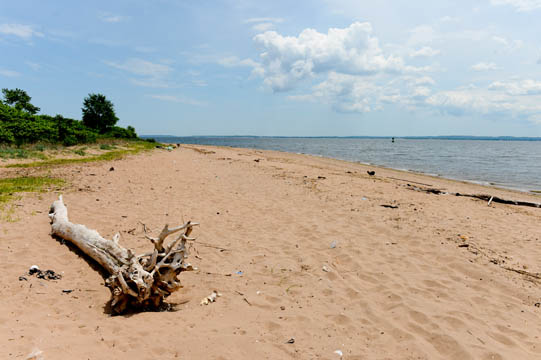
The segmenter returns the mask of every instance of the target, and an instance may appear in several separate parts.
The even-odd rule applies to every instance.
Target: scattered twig
[[[233,275],[231,274],[224,274],[218,273],[208,272],[208,271],[204,273],[207,275],[212,275],[223,276],[230,277]]]
[[[217,249],[223,252],[224,251],[232,251],[229,249],[221,247],[206,243],[197,241],[199,242],[196,244],[208,247]]]
[[[425,188],[412,185],[408,183],[408,185],[407,183],[408,189],[416,191],[422,192],[439,195],[442,194],[446,194],[448,193],[443,190],[435,188]]]
[[[418,185],[433,186],[430,184],[428,184],[414,181],[410,180],[397,178],[393,177],[388,177],[389,179],[400,180],[398,181],[403,181],[411,183],[420,184]]]
[[[488,206],[493,202],[501,203],[510,205],[525,206],[530,207],[541,208],[541,203],[535,203],[526,201],[522,201],[510,200],[498,197],[485,194],[473,194],[446,192],[442,190],[433,188],[424,188],[408,184],[408,189],[416,191],[435,194],[439,195],[442,194],[446,194],[456,196],[469,197],[481,200],[488,201]]]
[[[487,195],[483,194],[466,194],[454,193],[456,194],[451,194],[457,196],[462,196],[475,198],[480,200],[489,201],[492,197],[492,202],[502,203],[504,204],[530,207],[541,208],[541,204],[540,203],[536,203],[524,201],[518,201],[505,199],[494,196]]]
[[[239,291],[235,290],[235,292],[241,296],[243,296],[243,300],[249,305],[252,306],[252,304],[248,301],[246,297],[244,297],[244,293],[243,293]]]
[[[145,234],[146,234],[148,230],[151,230],[147,228],[146,224],[145,224],[141,221],[137,221],[143,226],[143,230]]]
[[[383,205],[379,205],[382,207],[387,208],[397,209],[399,207],[395,205],[382,204]]]
[[[211,150],[207,150],[202,148],[198,148],[194,147],[184,146],[184,148],[187,148],[202,154],[208,155],[206,154],[215,154],[216,152]]]
[[[535,273],[529,272],[524,270],[516,269],[509,267],[503,266],[499,260],[490,256],[474,243],[472,242],[466,244],[461,244],[457,247],[467,247],[469,251],[475,254],[480,254],[485,257],[489,259],[490,262],[496,265],[505,270],[515,272],[519,274],[527,276],[537,280],[541,280],[541,273]],[[534,280],[529,280],[532,281]]]
[[[520,274],[523,275],[535,278],[536,279],[541,280],[541,274],[537,273],[533,273],[526,271],[518,269],[507,267],[502,266],[502,268],[506,270],[515,272]]]

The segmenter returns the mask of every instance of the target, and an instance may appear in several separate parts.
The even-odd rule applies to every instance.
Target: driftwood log
[[[541,203],[536,203],[532,202],[511,200],[501,198],[494,196],[483,194],[472,194],[449,192],[442,190],[434,188],[422,187],[407,184],[407,188],[411,190],[432,194],[441,195],[447,195],[467,197],[474,198],[481,200],[488,201],[488,206],[493,202],[511,205],[524,206],[530,207],[541,208]]]
[[[105,280],[112,293],[111,306],[113,313],[121,313],[129,308],[136,309],[159,309],[165,298],[182,287],[177,276],[182,271],[194,270],[185,260],[188,255],[187,241],[196,240],[189,237],[193,227],[199,224],[190,221],[180,226],[170,229],[167,224],[156,238],[144,235],[154,244],[154,251],[145,254],[134,255],[132,251],[121,246],[118,242],[120,236],[117,232],[111,241],[101,237],[97,231],[90,229],[83,225],[71,223],[68,218],[67,208],[61,196],[51,206],[49,214],[52,225],[52,235],[59,237],[70,242],[102,266],[111,275]],[[163,244],[168,236],[180,232],[180,234],[167,245]]]

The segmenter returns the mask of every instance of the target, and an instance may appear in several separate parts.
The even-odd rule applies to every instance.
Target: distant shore
[[[501,141],[541,141],[541,137],[526,137],[504,136],[468,136],[464,135],[424,136],[268,136],[246,135],[231,135],[227,136],[217,135],[199,135],[185,136],[163,135],[143,135],[140,137],[148,139],[153,138],[161,142],[168,143],[175,143],[174,139],[197,138],[266,138],[317,139],[394,139],[405,139],[428,140],[432,139],[439,140],[466,140]]]

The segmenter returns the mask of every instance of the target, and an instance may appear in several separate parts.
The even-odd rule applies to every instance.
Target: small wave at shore
[[[302,138],[258,137],[155,137],[159,142],[195,144],[274,150],[332,158],[374,166],[379,166],[457,180],[524,191],[536,192],[541,190],[541,141],[511,141],[423,139],[396,139],[394,143],[387,139],[343,138]]]

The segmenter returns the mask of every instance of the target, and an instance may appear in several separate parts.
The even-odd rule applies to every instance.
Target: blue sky
[[[406,1],[398,0],[365,1],[353,0],[272,1],[227,0],[219,1],[127,0],[83,2],[58,0],[54,1],[0,0],[0,88],[23,88],[44,113],[80,118],[83,98],[89,93],[103,93],[113,101],[121,126],[132,125],[142,134],[203,135],[338,135],[494,135],[541,136],[541,0]]]

